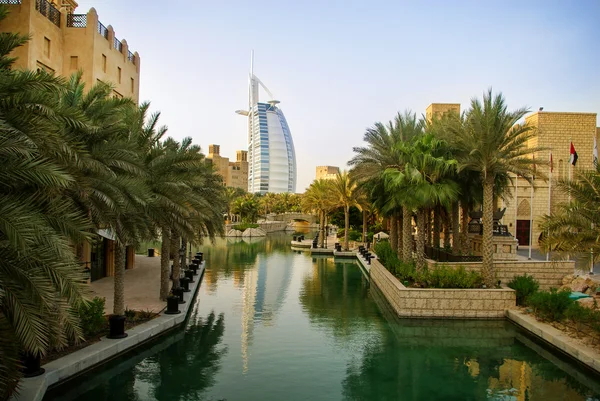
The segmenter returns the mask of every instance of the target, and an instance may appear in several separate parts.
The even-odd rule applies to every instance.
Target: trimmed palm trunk
[[[486,286],[491,288],[494,284],[495,275],[493,265],[493,197],[494,177],[490,175],[485,178],[483,188],[483,225],[482,248],[482,273]]]
[[[169,284],[169,265],[170,243],[170,228],[163,228],[162,231],[161,258],[161,272],[160,295],[160,300],[166,301],[170,291]]]
[[[440,247],[440,240],[441,234],[440,236],[441,218],[441,208],[440,206],[436,206],[433,210],[433,247],[438,248]]]
[[[324,246],[325,237],[326,233],[325,234],[326,217],[325,213],[322,209],[320,212],[320,237],[319,239],[320,243],[320,247],[323,248]]]
[[[432,246],[432,217],[431,215],[432,213],[430,208],[426,208],[425,211],[425,217],[424,221],[425,227],[424,233],[425,231],[425,244],[430,247]]]
[[[458,202],[453,202],[452,207],[452,246],[454,255],[460,253],[459,226],[459,206]]]
[[[426,228],[426,219],[427,211],[424,209],[419,209],[417,215],[417,227],[418,231],[416,249],[416,265],[417,271],[421,272],[425,266],[425,254]]]
[[[402,242],[403,254],[402,252],[404,262],[409,263],[413,261],[412,254],[412,247],[413,249],[412,240],[412,211],[404,205],[402,210],[403,214],[402,226],[403,228]]]
[[[444,244],[444,248],[448,249],[451,245],[450,237],[451,225],[450,216],[447,209],[443,207],[442,212],[443,210],[443,220]]]
[[[390,226],[389,242],[391,247],[394,252],[397,252],[398,235],[397,230],[397,217],[396,213],[392,213],[390,220]]]
[[[347,206],[344,206],[345,219],[344,240],[344,248],[346,251],[349,250],[349,206],[345,205]]]
[[[114,256],[115,260],[114,269],[114,293],[113,314],[123,316],[125,311],[124,291],[125,271],[125,259],[126,255],[125,246],[118,239],[115,243],[115,251]]]
[[[460,244],[461,248],[461,255],[468,255],[470,251],[470,242],[468,234],[469,214],[469,208],[467,204],[461,202],[461,221],[462,219],[460,236],[461,238]]]
[[[363,209],[363,236],[362,234],[363,243],[366,243],[367,241],[367,211]]]
[[[181,272],[181,267],[179,255],[179,248],[180,238],[177,233],[173,232],[170,240],[171,246],[170,252],[173,257],[173,287],[175,288],[179,287],[179,280]]]
[[[398,213],[397,224],[397,234],[398,236],[396,246],[397,255],[400,260],[403,260],[403,218],[402,213]]]

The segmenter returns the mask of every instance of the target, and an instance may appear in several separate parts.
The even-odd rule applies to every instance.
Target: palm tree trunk
[[[325,212],[322,210],[321,209],[319,218],[320,220],[320,247],[322,248],[324,247],[325,235],[326,235],[325,230]]]
[[[461,238],[461,255],[468,255],[470,251],[470,242],[468,233],[469,215],[469,206],[465,203],[461,202],[461,221],[462,219],[460,236]]]
[[[483,225],[482,248],[482,273],[486,287],[491,288],[494,284],[495,277],[493,265],[493,197],[494,177],[490,175],[485,179],[483,187]]]
[[[450,237],[451,225],[451,221],[450,214],[446,208],[442,208],[443,223],[444,241],[444,248],[448,249],[451,245]]]
[[[113,315],[124,315],[125,309],[124,293],[125,267],[125,259],[126,255],[125,246],[118,239],[115,243],[115,248],[114,285],[114,292]]]
[[[431,220],[432,222],[431,214],[431,210],[430,208],[426,208],[425,213],[425,218],[424,222],[425,226],[425,244],[430,247],[432,246],[432,234],[431,225],[432,227]]]
[[[170,228],[163,227],[162,232],[161,257],[161,272],[160,295],[160,299],[166,302],[166,299],[169,294],[170,289],[169,286],[169,265],[170,243]]]
[[[344,248],[347,252],[349,249],[349,206],[344,206],[345,220],[345,227],[344,232],[345,236],[344,241]]]
[[[367,241],[367,219],[368,217],[367,212],[364,208],[363,211],[363,233],[362,237],[363,241],[361,242],[366,243]]]
[[[396,213],[392,213],[392,214],[389,221],[390,225],[390,227],[389,242],[391,247],[394,252],[397,252],[398,235],[397,234],[397,217]]]
[[[441,208],[438,204],[433,210],[434,217],[433,218],[433,245],[436,249],[440,247],[440,240],[441,212]]]
[[[426,229],[426,209],[422,208],[418,210],[417,217],[417,228],[418,228],[416,256],[416,267],[418,272],[420,272],[424,269],[425,265],[425,253]]]
[[[173,287],[175,288],[179,287],[179,279],[181,272],[181,266],[179,256],[179,252],[180,238],[177,232],[173,231],[170,241],[171,246],[170,247],[170,251],[173,258]]]
[[[459,237],[459,206],[458,202],[453,202],[452,205],[452,245],[454,254],[460,254]]]
[[[412,261],[412,212],[407,206],[403,206],[402,213],[403,211],[403,234],[402,238],[403,256],[403,261],[407,263],[413,262]]]
[[[397,233],[398,237],[396,247],[397,255],[400,260],[403,260],[403,216],[401,212],[397,213]]]

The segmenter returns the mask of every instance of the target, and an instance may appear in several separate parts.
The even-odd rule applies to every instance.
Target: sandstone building
[[[8,8],[9,14],[0,27],[0,32],[17,32],[30,35],[30,41],[10,54],[17,58],[14,68],[34,70],[42,69],[66,77],[79,70],[83,70],[83,80],[88,88],[98,81],[114,84],[114,95],[120,97],[129,97],[139,102],[140,55],[131,51],[125,39],[118,39],[112,26],[107,26],[100,22],[96,10],[92,8],[85,14],[76,14],[77,3],[73,0],[6,0],[1,2]]]
[[[340,172],[339,167],[331,166],[317,166],[316,169],[316,180],[323,179],[335,179],[337,174]]]
[[[239,150],[236,153],[236,162],[230,162],[229,159],[220,155],[220,145],[211,144],[209,147],[209,153],[206,158],[214,167],[216,171],[223,179],[223,185],[229,187],[241,188],[242,189],[247,190],[248,186],[248,155],[247,151]]]

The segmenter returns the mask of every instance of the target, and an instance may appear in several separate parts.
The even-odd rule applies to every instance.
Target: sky
[[[221,155],[235,160],[235,150],[247,148],[246,119],[233,111],[247,108],[250,53],[255,52],[254,72],[280,102],[293,136],[298,168],[297,192],[303,192],[315,177],[315,166],[330,165],[344,168],[353,155],[353,147],[362,146],[364,131],[378,121],[388,122],[400,111],[411,110],[421,116],[430,103],[460,103],[464,111],[473,97],[480,97],[488,87],[503,93],[511,110],[525,106],[534,110],[600,113],[600,0],[558,1],[435,1],[431,0],[411,1],[307,1],[297,0],[229,1],[81,0],[76,12],[84,13],[94,6],[103,25],[112,25],[118,38],[127,40],[130,50],[139,52],[141,59],[140,98],[151,102],[152,110],[161,112],[160,122],[169,127],[169,135],[179,139],[189,136],[207,153],[209,144],[221,144]],[[261,100],[269,100],[261,92]]]

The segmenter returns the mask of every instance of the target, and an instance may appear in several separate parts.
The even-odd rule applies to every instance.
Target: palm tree
[[[508,177],[509,172],[525,178],[528,182],[532,181],[534,160],[531,156],[544,149],[535,146],[527,147],[528,143],[536,134],[533,126],[526,124],[520,125],[516,124],[529,112],[525,107],[509,112],[501,92],[494,96],[490,88],[483,96],[483,102],[476,98],[471,100],[471,109],[467,112],[464,124],[460,125],[448,125],[454,148],[458,150],[459,170],[471,170],[478,173],[483,184],[483,205],[482,272],[486,285],[491,286],[496,282],[493,267],[493,201],[498,177]]]
[[[401,168],[403,162],[396,149],[396,145],[400,142],[407,142],[423,133],[424,121],[417,118],[415,113],[406,111],[397,114],[394,120],[385,125],[377,122],[374,127],[368,129],[363,138],[368,146],[352,148],[356,155],[350,160],[349,165],[353,166],[352,175],[360,185],[367,181],[381,180],[385,170],[390,167]],[[412,209],[408,203],[408,199],[397,199],[404,194],[391,192],[385,189],[377,193],[388,196],[395,195],[389,201],[382,199],[378,199],[378,203],[385,206],[387,210],[395,210],[397,205],[391,205],[390,201],[397,204],[402,213],[402,249],[401,253],[405,261],[412,259]],[[397,218],[392,213],[392,229],[395,230]],[[373,183],[372,189],[378,186]]]
[[[360,210],[360,206],[358,203],[359,197],[359,193],[356,189],[356,185],[350,177],[347,171],[338,172],[335,179],[331,181],[331,194],[332,204],[336,207],[343,207],[345,216],[344,235],[344,249],[349,250],[349,210],[351,206],[357,206]]]
[[[317,212],[319,216],[320,228],[320,247],[324,247],[325,229],[325,224],[327,217],[327,213],[330,211],[332,202],[331,196],[332,192],[332,180],[319,179],[312,182],[308,189],[306,191],[302,199],[303,210],[310,212]]]
[[[425,267],[424,250],[426,233],[425,220],[427,211],[434,206],[449,204],[458,197],[458,186],[451,178],[457,166],[456,160],[451,159],[446,143],[438,139],[432,134],[427,134],[414,139],[411,143],[401,143],[397,145],[398,150],[404,161],[403,169],[391,168],[385,171],[386,187],[398,191],[403,190],[412,194],[410,202],[417,207],[417,221],[418,229],[416,259],[417,269],[421,270]]]
[[[551,215],[545,215],[540,228],[544,234],[541,247],[546,251],[554,251],[560,254],[578,254],[586,258],[592,257],[595,262],[600,256],[600,212],[600,165],[594,169],[588,170],[576,171],[574,181],[562,180],[558,181],[558,187],[570,195],[571,201],[559,205],[557,210]]]

